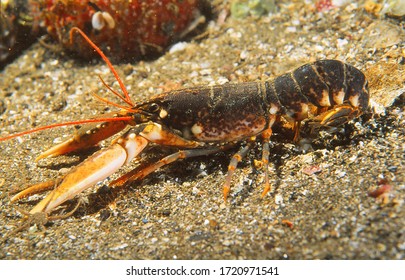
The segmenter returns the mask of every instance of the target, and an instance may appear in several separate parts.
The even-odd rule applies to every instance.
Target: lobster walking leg
[[[224,149],[221,147],[209,147],[211,148],[199,149],[185,150],[181,150],[177,152],[167,156],[163,158],[157,162],[144,167],[135,168],[135,169],[129,172],[112,182],[111,185],[113,187],[121,187],[126,185],[134,181],[140,180],[144,178],[151,173],[162,167],[180,159],[184,159],[194,157],[202,156],[216,153]]]
[[[252,142],[250,142],[245,146],[243,147],[235,154],[233,156],[228,167],[228,171],[226,176],[225,181],[223,188],[223,193],[224,201],[226,201],[229,193],[230,191],[231,180],[239,162],[244,158],[250,149],[252,145]]]
[[[269,192],[271,188],[269,182],[268,168],[270,148],[269,149],[269,144],[270,138],[272,134],[272,130],[273,129],[269,128],[262,133],[263,138],[263,142],[262,161],[265,174],[265,186],[261,196],[262,198]]]
[[[300,137],[300,131],[301,125],[301,121],[294,121],[293,127],[294,135],[293,142],[297,143]]]

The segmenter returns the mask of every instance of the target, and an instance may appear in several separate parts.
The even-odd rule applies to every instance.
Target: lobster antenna
[[[60,123],[53,124],[39,127],[29,130],[18,133],[12,134],[4,137],[0,137],[0,142],[18,137],[36,132],[53,128],[58,127],[74,125],[77,125],[89,123],[103,122],[120,121],[128,121],[132,119],[132,117],[130,116],[123,116],[125,117],[104,118],[99,118],[83,120]]]
[[[73,27],[70,31],[70,42],[73,42],[73,32],[76,31],[88,42],[101,57],[107,64],[109,68],[115,77],[120,86],[121,89],[124,94],[125,97],[121,97],[125,102],[131,106],[134,106],[131,100],[124,84],[110,61],[105,55],[99,47],[91,41],[91,40],[81,29],[77,27]]]

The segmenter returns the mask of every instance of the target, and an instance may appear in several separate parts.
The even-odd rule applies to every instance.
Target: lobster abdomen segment
[[[306,64],[298,68],[293,71],[280,76],[271,81],[266,82],[266,99],[270,105],[278,108],[281,114],[285,114],[298,121],[307,118],[309,106],[315,106],[319,108],[330,108],[347,103],[361,111],[365,111],[369,105],[369,95],[366,77],[360,70],[348,64],[335,60],[320,60],[313,63]]]

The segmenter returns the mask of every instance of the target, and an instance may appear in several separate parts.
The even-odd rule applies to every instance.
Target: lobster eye
[[[159,105],[157,103],[153,103],[149,105],[148,110],[149,112],[154,113],[158,111],[159,109]]]

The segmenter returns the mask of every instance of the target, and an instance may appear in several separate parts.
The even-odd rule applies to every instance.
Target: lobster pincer
[[[116,140],[110,147],[100,150],[76,167],[75,167],[66,175],[62,178],[60,183],[41,201],[30,211],[30,214],[41,212],[49,213],[58,206],[64,202],[75,197],[75,196],[96,183],[106,178],[115,172],[125,164],[129,162],[142,151],[148,142],[145,138],[135,134],[130,130],[121,137]],[[41,192],[34,186],[17,194],[11,198],[12,202],[31,194],[30,191]]]

